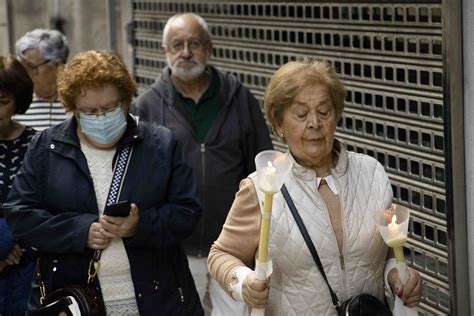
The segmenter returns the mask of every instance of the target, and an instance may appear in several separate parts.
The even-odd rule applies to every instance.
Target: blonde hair
[[[107,84],[111,84],[116,87],[119,92],[124,105],[130,105],[132,98],[136,95],[137,91],[136,85],[122,60],[116,55],[110,53],[94,50],[89,51],[76,54],[71,61],[66,64],[59,72],[58,77],[58,94],[66,109],[70,111],[75,109],[75,99],[83,93],[84,89],[101,87]]]
[[[346,94],[346,90],[331,65],[327,62],[315,60],[304,60],[302,61],[293,61],[284,65],[277,70],[272,77],[266,89],[264,99],[264,105],[265,111],[274,131],[276,131],[278,125],[281,125],[284,111],[290,106],[297,95],[305,88],[316,85],[324,85],[328,87],[333,104],[335,108],[336,116],[337,121],[342,114],[344,107],[344,102]]]

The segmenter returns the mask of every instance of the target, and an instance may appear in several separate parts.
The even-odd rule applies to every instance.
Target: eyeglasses
[[[50,62],[49,58],[48,60],[47,58],[46,60],[36,65],[33,65],[28,63],[24,65],[28,73],[32,74],[33,75],[38,75],[39,71],[38,70],[39,67]]]
[[[178,53],[183,51],[186,46],[187,46],[189,50],[194,51],[201,49],[204,46],[209,42],[209,40],[203,41],[196,39],[195,39],[188,42],[177,41],[173,42],[169,48],[172,53]]]
[[[104,117],[106,116],[110,113],[116,110],[122,106],[122,105],[120,102],[118,105],[112,108],[108,109],[107,109],[104,111],[95,111],[87,112],[77,111],[81,114],[88,116]]]

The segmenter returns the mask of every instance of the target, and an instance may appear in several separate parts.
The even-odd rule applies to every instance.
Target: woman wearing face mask
[[[100,260],[94,285],[102,294],[107,315],[201,315],[202,309],[180,242],[190,234],[200,215],[200,209],[196,197],[196,185],[191,169],[185,162],[173,134],[166,128],[156,125],[137,123],[127,113],[136,88],[123,62],[114,55],[97,51],[89,51],[75,56],[58,76],[58,93],[66,109],[74,113],[72,118],[61,124],[47,129],[34,139],[28,151],[20,174],[15,181],[5,208],[6,217],[15,235],[39,250],[40,277],[45,286],[46,294],[70,284],[87,284],[88,268],[94,252],[101,251]],[[131,201],[128,217],[104,215],[104,210],[111,200],[118,201]],[[38,308],[39,288],[33,287],[31,307]],[[114,186],[112,178],[124,171],[119,186]],[[128,152],[128,159],[123,159],[123,152]]]

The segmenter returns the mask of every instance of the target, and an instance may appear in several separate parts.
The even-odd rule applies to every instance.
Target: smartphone
[[[131,202],[126,200],[127,201],[121,201],[117,203],[111,204],[106,206],[104,210],[104,215],[112,216],[127,217],[130,213],[131,206]]]

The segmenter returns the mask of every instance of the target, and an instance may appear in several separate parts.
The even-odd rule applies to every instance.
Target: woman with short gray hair
[[[56,84],[57,72],[66,62],[69,54],[68,42],[65,36],[57,30],[36,29],[28,32],[16,42],[16,52],[18,57],[27,70],[34,83],[34,99],[29,111],[22,115],[15,116],[15,119],[38,130],[42,130],[62,122],[67,118],[63,107],[57,99],[57,88]]]
[[[25,57],[24,52],[30,49],[37,48],[43,57],[53,63],[60,61],[66,63],[69,54],[69,50],[67,38],[60,32],[56,30],[36,29],[34,31],[28,32],[16,42],[16,52],[20,59],[24,59]]]

